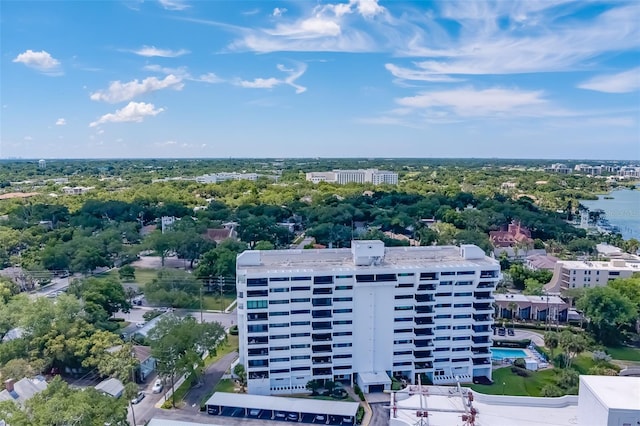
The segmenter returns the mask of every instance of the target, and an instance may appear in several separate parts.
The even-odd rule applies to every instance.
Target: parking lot
[[[353,425],[353,419],[348,417],[319,415],[304,413],[300,414],[296,413],[280,411],[252,409],[248,409],[236,407],[224,407],[219,414],[217,407],[209,406],[207,412],[211,415],[217,415],[238,418],[248,418],[284,422],[289,422],[313,424],[338,425]]]

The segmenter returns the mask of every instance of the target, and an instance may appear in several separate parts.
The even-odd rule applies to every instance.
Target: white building
[[[245,180],[256,181],[259,176],[255,173],[217,173],[213,174],[207,174],[195,177],[196,182],[205,184],[214,183],[218,183],[231,180]]]
[[[565,165],[566,164],[559,163],[555,163],[551,165],[551,166],[544,169],[547,172],[563,174],[571,174],[572,169]]]
[[[600,286],[604,286],[611,280],[619,278],[627,278],[640,271],[640,264],[628,262],[620,259],[614,259],[609,261],[558,261],[555,267],[553,276],[550,282],[545,286],[545,290],[549,292],[560,292],[561,290],[573,288],[587,288]]]
[[[381,241],[353,241],[351,249],[247,251],[237,257],[238,323],[240,335],[240,361],[247,369],[249,394],[286,394],[304,391],[307,382],[313,379],[355,382],[366,392],[390,389],[390,376],[403,376],[411,382],[422,373],[435,383],[454,383],[456,376],[465,383],[476,377],[491,377],[491,353],[493,314],[493,291],[500,275],[499,264],[475,245],[385,248]]]
[[[38,165],[39,169],[46,169],[46,160],[42,159],[38,161]]]
[[[306,173],[306,180],[314,183],[325,182],[342,184],[353,183],[372,183],[376,185],[381,184],[389,184],[396,185],[398,182],[398,174],[394,172],[375,169],[359,169],[357,170],[335,170],[327,172],[312,172]]]
[[[578,418],[578,425],[627,426],[637,426],[640,422],[640,377],[623,377],[589,376],[581,375],[579,385]]]

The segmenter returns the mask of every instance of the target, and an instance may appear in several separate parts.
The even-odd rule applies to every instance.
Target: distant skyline
[[[77,158],[376,157],[380,158],[415,157],[581,159],[640,160],[640,2],[532,1],[330,1],[209,1],[169,0],[55,1],[0,1],[0,158]]]

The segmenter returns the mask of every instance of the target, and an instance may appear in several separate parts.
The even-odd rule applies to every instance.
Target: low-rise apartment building
[[[621,259],[614,259],[609,261],[558,261],[555,267],[553,276],[550,282],[545,286],[545,290],[549,292],[557,293],[563,290],[574,288],[587,288],[601,286],[605,286],[611,280],[619,278],[627,278],[640,271],[640,264],[628,262]]]
[[[336,170],[325,172],[312,172],[306,173],[306,180],[314,183],[325,182],[342,184],[353,183],[373,183],[374,185],[385,184],[397,185],[398,181],[398,174],[394,172],[375,169],[359,169],[357,170]]]
[[[240,361],[247,370],[249,394],[284,394],[302,392],[310,379],[355,382],[366,392],[390,389],[392,375],[415,383],[419,374],[435,383],[469,382],[478,377],[491,378],[491,353],[493,314],[493,291],[500,276],[499,263],[474,245],[386,248],[381,241],[352,241],[352,249],[245,251],[237,257],[238,324],[240,337]]]

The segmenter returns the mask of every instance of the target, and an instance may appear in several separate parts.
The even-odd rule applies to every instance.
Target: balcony
[[[418,325],[433,325],[434,323],[433,318],[431,317],[415,317],[414,320],[415,324]]]
[[[431,339],[422,339],[418,340],[414,340],[414,345],[416,348],[420,348],[433,347],[434,345]]]
[[[435,303],[435,299],[433,295],[431,294],[416,294],[415,297],[416,302],[421,303]]]
[[[433,367],[433,363],[431,362],[415,362],[414,365],[416,370],[428,369],[432,369]]]
[[[489,292],[475,292],[474,295],[475,299],[480,300],[492,300],[494,299],[491,293]]]
[[[322,322],[312,322],[312,329],[315,330],[329,330],[332,328],[331,323],[330,321],[326,321]]]
[[[483,347],[485,348],[472,348],[472,355],[474,358],[489,357],[491,356],[491,352],[488,347]]]
[[[473,319],[477,325],[481,325],[483,323],[492,323],[493,321],[493,317],[490,315],[485,315],[487,314],[483,315],[473,315]]]
[[[333,289],[330,287],[326,287],[328,288],[314,288],[313,291],[313,295],[329,295],[333,293]]]
[[[491,362],[490,358],[475,358],[474,356],[473,363],[474,366],[479,365],[490,365],[491,363]]]
[[[251,336],[253,337],[248,338],[248,345],[264,345],[269,343],[269,339],[268,336]]]
[[[494,310],[490,303],[473,303],[473,308],[476,313],[482,313],[493,312]]]
[[[414,328],[414,332],[416,336],[433,336],[434,334],[432,328]]]
[[[437,285],[435,284],[419,284],[417,290],[418,291],[435,291],[437,287]]]
[[[327,356],[323,357],[314,357],[312,358],[312,362],[314,365],[325,364],[331,364],[332,362],[332,360],[330,356]]]
[[[312,341],[315,342],[320,342],[331,341],[332,339],[332,334],[330,333],[325,333],[315,334],[315,332],[312,336]]]
[[[413,352],[415,360],[416,359],[420,359],[431,358],[433,357],[433,355],[431,351],[415,351]]]
[[[247,321],[261,321],[268,320],[268,314],[266,313],[249,313],[247,316]]]
[[[312,313],[312,318],[331,318],[332,316],[332,311],[330,310],[313,310]]]
[[[414,306],[415,313],[418,314],[433,314],[434,312],[434,308],[431,306]]]
[[[317,307],[321,306],[325,307],[328,306],[332,306],[332,302],[331,298],[316,298],[312,299],[312,306]]]
[[[481,271],[480,276],[481,279],[490,279],[499,278],[499,272],[497,271]]]
[[[270,353],[269,352],[268,348],[259,348],[257,349],[248,349],[248,355],[249,357],[260,356],[266,356]]]
[[[477,286],[476,288],[479,289],[491,289],[495,288],[495,283],[493,282],[480,282]]]
[[[487,336],[473,336],[472,339],[474,345],[482,345],[491,344],[491,341],[489,337]]]
[[[332,369],[330,368],[313,368],[313,376],[332,376]]]
[[[493,332],[493,329],[492,331],[491,327],[484,325],[486,326],[474,326],[473,329],[473,334],[476,335],[488,334]]]
[[[323,353],[332,352],[332,348],[331,345],[313,345],[312,347],[312,351],[314,354],[317,353]]]

